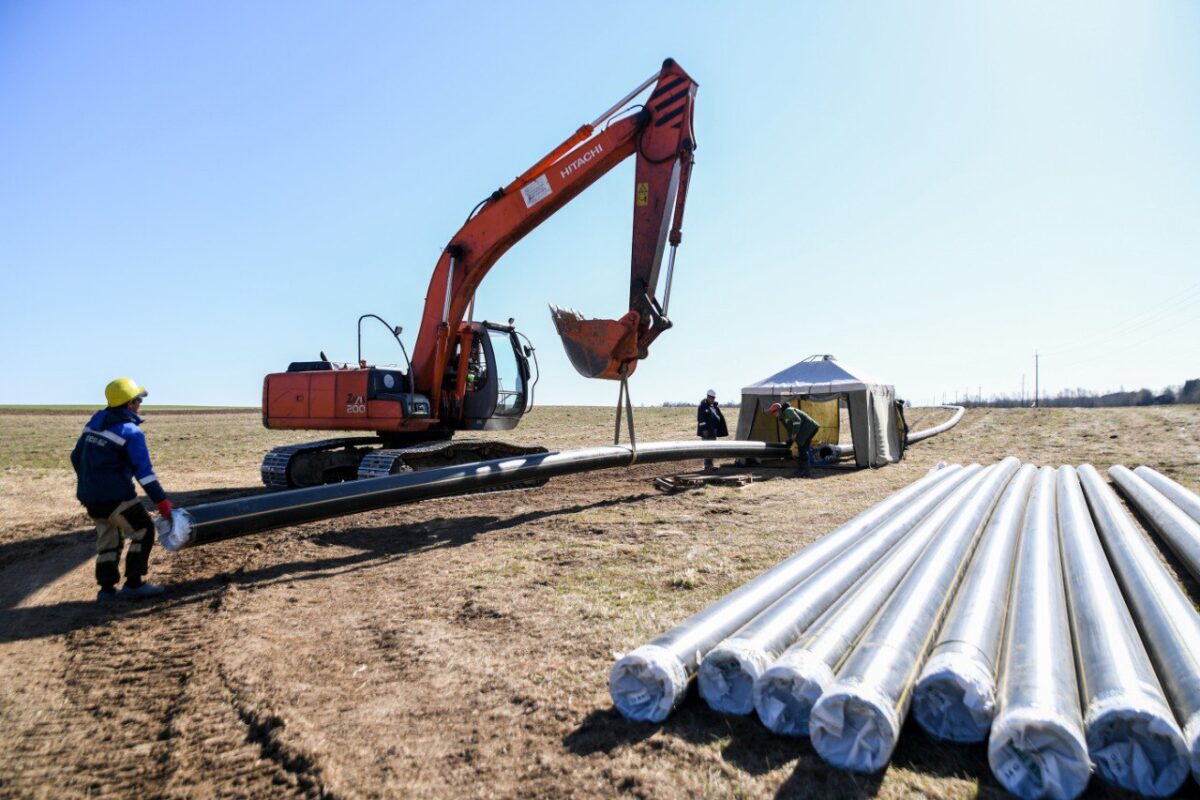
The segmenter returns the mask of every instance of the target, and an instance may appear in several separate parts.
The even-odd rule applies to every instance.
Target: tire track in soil
[[[48,614],[59,614],[65,634],[22,639],[7,631],[0,676],[0,746],[6,754],[0,765],[0,797],[199,797],[328,797],[317,765],[308,755],[290,750],[283,737],[284,721],[245,702],[209,653],[228,583],[213,580],[211,589],[173,602],[169,596],[155,605],[113,607],[111,611],[92,606],[91,560],[65,571],[54,561],[81,557],[66,546],[38,571],[57,578],[19,603],[24,608],[45,606]],[[245,568],[254,551],[186,553],[171,558],[156,549],[151,575],[169,584],[221,573],[221,567]]]

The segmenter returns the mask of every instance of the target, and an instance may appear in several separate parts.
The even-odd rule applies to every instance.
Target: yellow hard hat
[[[130,378],[124,377],[112,381],[105,388],[105,397],[110,408],[122,406],[137,397],[144,397],[149,393]]]

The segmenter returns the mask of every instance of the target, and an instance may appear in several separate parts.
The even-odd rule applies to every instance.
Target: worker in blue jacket
[[[77,498],[85,507],[97,529],[96,579],[100,587],[96,600],[103,602],[118,597],[133,599],[162,594],[163,587],[144,581],[150,552],[154,542],[154,526],[133,485],[133,478],[139,483],[165,519],[171,520],[172,505],[154,473],[138,413],[147,391],[129,378],[119,378],[106,385],[105,395],[109,407],[96,413],[86,425],[71,455],[71,461],[77,475]],[[118,594],[115,587],[120,578],[119,562],[124,539],[129,542],[125,565],[125,584]]]

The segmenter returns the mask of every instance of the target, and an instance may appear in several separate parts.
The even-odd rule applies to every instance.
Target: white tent
[[[790,403],[812,416],[821,427],[813,441],[814,445],[839,443],[842,407],[847,409],[857,467],[876,467],[900,460],[902,454],[905,428],[896,404],[894,386],[882,383],[838,361],[832,355],[814,355],[743,389],[737,432],[737,439],[779,442],[785,438],[782,427],[775,418],[767,414],[767,408],[774,402]]]

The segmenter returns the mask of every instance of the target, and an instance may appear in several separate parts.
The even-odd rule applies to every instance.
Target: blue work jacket
[[[71,455],[71,461],[77,475],[77,498],[84,506],[130,500],[136,497],[134,478],[141,485],[148,496],[156,503],[166,499],[166,495],[154,473],[144,435],[139,426],[143,420],[127,407],[102,409],[92,417],[83,430]]]

